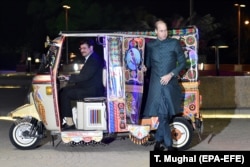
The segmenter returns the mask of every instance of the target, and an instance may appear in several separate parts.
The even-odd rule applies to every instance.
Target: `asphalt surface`
[[[58,139],[55,143],[57,147],[53,147],[51,143],[49,137],[42,146],[33,150],[27,150],[25,151],[16,149],[10,142],[8,136],[8,130],[10,125],[11,125],[9,121],[0,121],[0,132],[1,136],[0,149],[0,162],[1,166],[6,167],[15,167],[19,166],[24,167],[65,167],[97,167],[104,166],[121,167],[125,166],[130,167],[145,167],[149,166],[149,151],[152,150],[152,146],[145,147],[140,145],[136,145],[129,140],[116,140],[109,144],[105,146],[101,145],[91,146],[77,146],[73,147],[69,145],[61,143],[57,145],[60,140]]]
[[[101,145],[91,146],[72,146],[62,143],[57,139],[53,147],[50,136],[44,140],[41,146],[33,150],[18,150],[10,143],[8,135],[12,121],[0,120],[0,132],[1,136],[0,149],[0,162],[1,166],[12,167],[20,166],[31,167],[35,166],[38,167],[69,167],[67,166],[78,167],[86,166],[91,167],[110,166],[119,167],[149,167],[149,154],[153,149],[153,145],[148,146],[136,145],[128,139],[123,140],[119,139],[113,141],[105,146]],[[198,136],[198,133],[194,133],[194,137],[189,149],[185,151],[226,151],[224,150],[233,151],[250,151],[250,119],[234,118],[219,119],[209,118],[204,120],[204,130],[201,136],[201,141]]]
[[[206,129],[211,129],[209,134],[198,144],[188,150],[205,151],[250,151],[250,120],[249,118],[245,119],[234,118],[232,119],[227,119],[221,120],[223,119],[217,119],[218,123],[217,124],[224,121],[224,125],[226,121],[228,121],[226,126],[224,128],[220,127],[221,131],[218,132],[218,130],[213,130],[213,129],[217,128],[212,125],[211,125]]]
[[[35,167],[71,167],[98,167],[102,166],[123,167],[149,167],[149,154],[152,149],[153,151],[153,145],[147,146],[136,145],[128,139],[124,140],[116,140],[104,146],[102,145],[90,146],[77,146],[73,147],[69,145],[61,143],[58,138],[55,143],[57,145],[53,147],[50,136],[43,141],[41,146],[33,150],[18,150],[12,145],[9,139],[9,128],[13,122],[1,119],[0,120],[0,166],[7,167]],[[250,109],[230,109],[225,110],[201,110],[204,116],[204,128],[200,138],[195,131],[192,142],[189,149],[185,151],[222,151],[226,150],[231,151],[250,151]],[[3,118],[10,111],[23,104],[29,88],[27,85],[28,81],[18,88],[0,88],[0,117]]]

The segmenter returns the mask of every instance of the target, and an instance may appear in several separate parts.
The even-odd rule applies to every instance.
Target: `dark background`
[[[140,0],[135,1],[129,0],[124,1],[112,0],[31,0],[9,0],[4,2],[0,10],[1,23],[0,30],[1,34],[0,47],[0,70],[15,70],[17,64],[25,64],[27,55],[33,58],[39,57],[45,51],[44,44],[47,34],[52,38],[57,36],[60,31],[65,30],[65,10],[62,6],[66,4],[72,7],[68,11],[68,30],[73,31],[98,30],[117,30],[134,31],[138,30],[142,31],[149,30],[153,30],[153,23],[156,18],[161,18],[167,21],[169,28],[178,28],[190,25],[196,25],[199,30],[199,35],[200,39],[199,50],[200,61],[207,63],[214,63],[214,51],[208,47],[213,40],[221,40],[225,41],[229,48],[220,50],[220,63],[231,64],[237,64],[237,25],[238,21],[237,12],[237,8],[234,3],[243,3],[247,6],[241,9],[241,44],[242,64],[246,64],[250,63],[249,47],[250,43],[250,25],[246,26],[243,22],[250,17],[250,2],[247,0],[188,0]],[[191,1],[193,2],[193,7],[189,6]],[[193,17],[190,21],[191,13]]]

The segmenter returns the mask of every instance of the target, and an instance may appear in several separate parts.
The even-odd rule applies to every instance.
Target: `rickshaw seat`
[[[88,98],[84,98],[83,101],[86,102],[105,102],[106,101],[106,97],[86,97]]]

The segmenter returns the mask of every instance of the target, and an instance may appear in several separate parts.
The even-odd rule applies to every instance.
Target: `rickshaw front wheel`
[[[36,148],[40,143],[41,139],[38,134],[38,131],[33,128],[32,123],[28,122],[16,122],[12,124],[9,131],[9,137],[12,144],[17,148],[21,150],[27,150]]]

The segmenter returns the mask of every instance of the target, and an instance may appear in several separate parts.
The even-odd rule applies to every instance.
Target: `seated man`
[[[73,83],[75,84],[70,84],[70,86],[63,87],[59,92],[59,101],[61,116],[61,120],[65,118],[66,118],[66,122],[67,123],[62,126],[62,130],[73,129],[75,129],[75,125],[74,125],[72,117],[72,113],[71,100],[76,100],[83,99],[87,97],[94,97],[103,96],[104,94],[104,89],[102,81],[102,71],[104,67],[104,59],[94,52],[94,41],[90,39],[85,39],[80,42],[80,47],[79,49],[85,61],[85,62],[79,74],[73,74],[69,77],[64,77],[70,82],[68,83]]]

